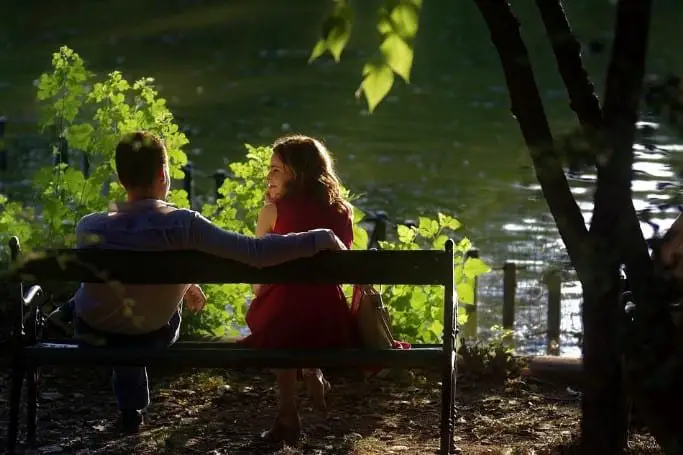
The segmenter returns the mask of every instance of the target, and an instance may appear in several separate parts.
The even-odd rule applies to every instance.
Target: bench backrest
[[[454,280],[454,242],[448,239],[443,250],[413,250],[407,251],[377,250],[323,252],[315,256],[261,269],[196,251],[143,252],[137,251],[86,249],[56,250],[20,257],[18,239],[12,238],[10,245],[14,262],[9,273],[9,279],[17,283],[16,298],[20,308],[16,316],[14,333],[19,347],[23,343],[24,323],[23,309],[25,298],[23,294],[23,282],[100,282],[113,281],[134,284],[215,283],[232,283],[387,284],[440,285],[444,287],[444,318],[443,347],[448,356],[445,360],[452,367],[456,333],[457,299]]]
[[[260,269],[234,261],[195,251],[176,251],[152,252],[88,249],[55,250],[31,256],[17,262],[11,272],[11,280],[16,281],[43,282],[48,281],[99,282],[112,280],[132,284],[216,283],[327,283],[350,284],[404,284],[453,286],[453,244],[449,239],[444,250],[392,251],[384,250],[346,251],[324,252],[310,258],[296,260],[275,266]]]

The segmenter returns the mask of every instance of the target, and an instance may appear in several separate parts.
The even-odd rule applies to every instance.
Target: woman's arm
[[[261,210],[258,215],[257,224],[255,232],[255,237],[262,237],[272,232],[277,218],[277,209],[274,203],[267,203]],[[261,290],[263,285],[259,284],[252,284],[252,290],[257,297]]]

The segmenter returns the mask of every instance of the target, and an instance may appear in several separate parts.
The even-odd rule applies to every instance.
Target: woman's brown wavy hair
[[[317,139],[303,135],[291,135],[277,139],[273,145],[273,151],[287,168],[292,172],[292,178],[285,189],[286,194],[303,194],[314,198],[323,203],[334,207],[342,211],[348,211],[349,207],[343,196],[340,180],[335,171],[332,158],[326,147]]]

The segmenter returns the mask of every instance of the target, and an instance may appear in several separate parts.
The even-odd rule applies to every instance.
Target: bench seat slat
[[[382,350],[360,349],[322,350],[264,350],[245,348],[232,343],[206,343],[204,346],[188,346],[196,343],[180,343],[174,347],[161,349],[115,348],[84,348],[74,344],[40,343],[34,346],[27,346],[24,351],[26,362],[44,365],[90,365],[109,366],[113,365],[184,366],[199,368],[229,368],[252,367],[262,368],[327,367],[418,367],[433,366],[443,359],[444,353],[442,345],[415,345],[411,350],[400,350],[390,349]],[[220,347],[210,345],[220,344]]]

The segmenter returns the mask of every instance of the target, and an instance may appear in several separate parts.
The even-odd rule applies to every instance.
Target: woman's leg
[[[326,396],[331,388],[330,383],[325,379],[321,370],[316,368],[317,369],[302,369],[302,375],[308,392],[312,399],[314,407],[322,411],[326,410]]]
[[[279,396],[279,405],[277,415],[272,428],[262,436],[266,439],[278,442],[283,441],[292,444],[296,442],[300,435],[301,425],[297,409],[296,397],[297,373],[297,369],[288,369],[284,370],[273,370],[277,376],[277,380]]]
[[[278,420],[287,426],[293,426],[293,424],[298,424],[298,416],[296,398],[296,384],[297,380],[296,373],[296,369],[276,370],[279,396]]]

